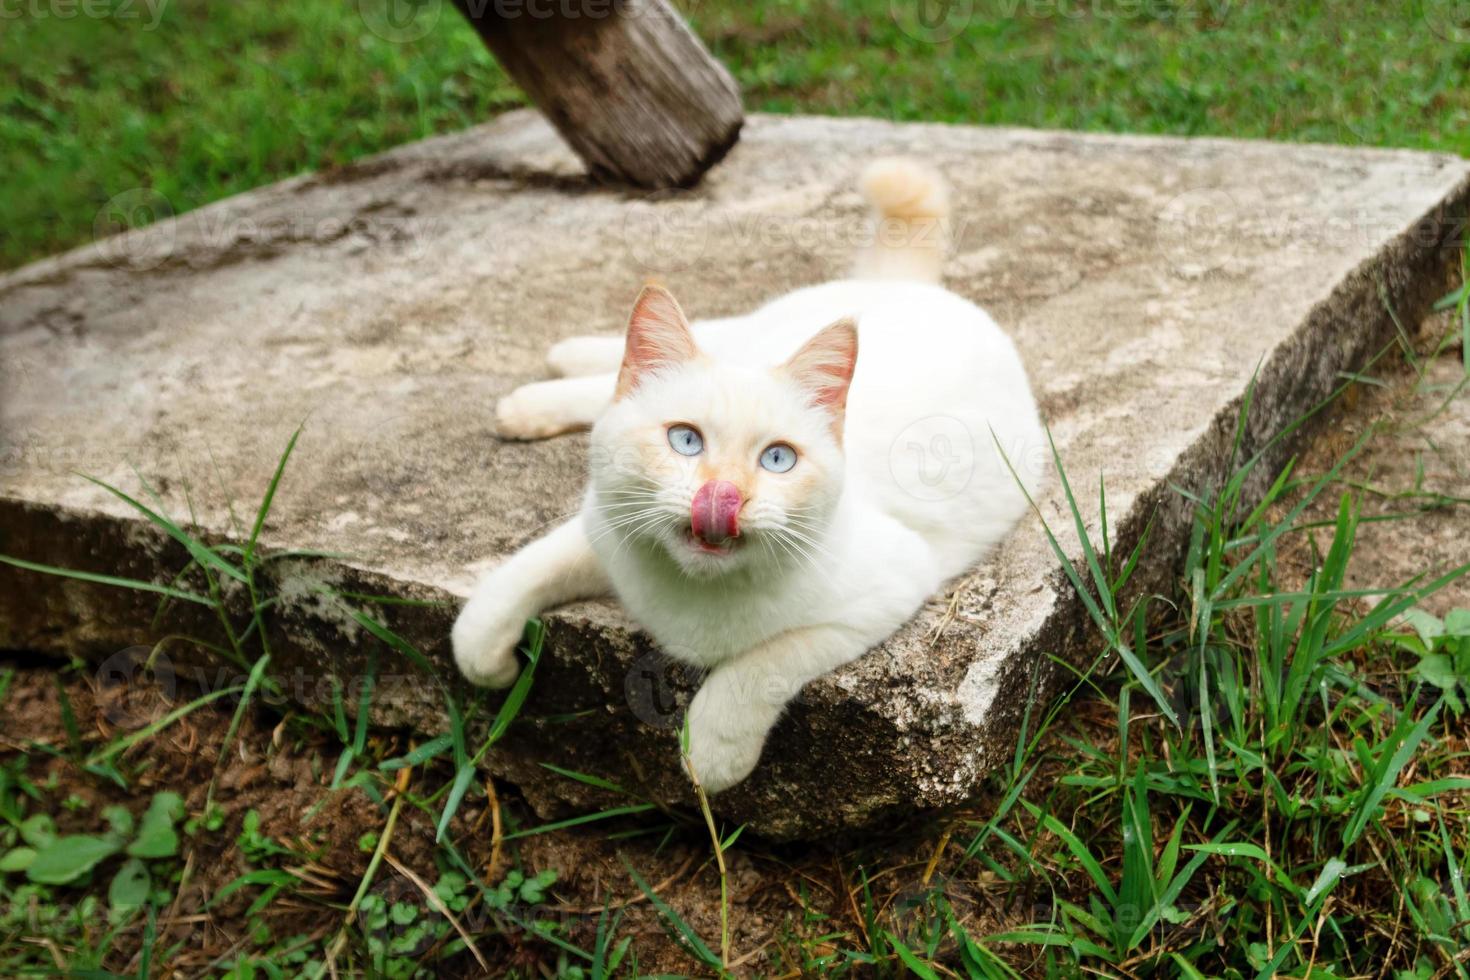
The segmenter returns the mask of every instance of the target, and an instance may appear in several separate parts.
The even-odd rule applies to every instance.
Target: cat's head
[[[843,474],[842,432],[847,395],[857,356],[857,330],[850,319],[825,327],[782,365],[759,367],[714,359],[699,350],[675,298],[663,289],[648,286],[639,297],[631,317],[614,403],[603,413],[592,432],[592,482],[601,528],[593,532],[632,546],[650,545],[665,552],[685,574],[700,577],[821,560],[820,540],[840,498]]]

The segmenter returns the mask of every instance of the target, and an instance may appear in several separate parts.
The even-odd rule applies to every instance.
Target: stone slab
[[[1097,485],[1104,478],[1114,547],[1127,550],[1153,519],[1137,589],[1167,588],[1188,528],[1189,508],[1170,485],[1206,492],[1226,472],[1239,399],[1257,377],[1244,450],[1257,450],[1393,336],[1387,305],[1412,324],[1447,287],[1470,191],[1466,160],[1422,153],[788,117],[753,117],[740,143],[697,189],[650,196],[595,185],[537,116],[516,112],[485,126],[408,146],[343,170],[292,179],[0,276],[0,554],[157,580],[183,567],[187,557],[76,472],[137,491],[144,475],[172,511],[221,538],[234,536],[228,503],[249,512],[293,429],[306,426],[264,534],[266,545],[348,555],[275,562],[274,660],[298,699],[312,703],[322,673],[355,674],[372,644],[344,607],[368,608],[417,644],[452,679],[447,641],[452,606],[372,606],[341,592],[451,601],[484,568],[575,508],[583,479],[584,436],[523,445],[495,439],[491,410],[495,397],[542,375],[545,347],[568,334],[618,330],[639,284],[656,275],[699,317],[740,312],[795,286],[841,275],[866,221],[854,177],[877,154],[911,153],[932,161],[954,184],[958,234],[946,284],[983,305],[1015,336],[1093,536],[1099,534]],[[774,838],[819,834],[963,799],[1011,752],[1033,677],[1042,698],[1055,687],[1051,656],[1089,661],[1098,641],[1033,516],[982,566],[950,587],[880,649],[808,687],[776,729],[754,777],[714,801],[719,814]],[[657,802],[687,802],[673,728],[693,681],[665,661],[610,602],[576,604],[548,617],[547,650],[523,719],[487,758],[546,814],[609,803],[600,791],[549,773],[539,762],[605,776]],[[0,566],[0,644],[105,657],[164,630],[208,630],[197,609],[174,609],[151,633],[152,599]],[[445,726],[439,689],[388,656],[378,669],[404,682],[376,702],[377,721],[433,734]],[[1039,504],[1069,554],[1080,546],[1055,481]],[[118,209],[158,203],[142,190],[113,202]],[[1268,452],[1263,472],[1295,447],[1288,438]]]

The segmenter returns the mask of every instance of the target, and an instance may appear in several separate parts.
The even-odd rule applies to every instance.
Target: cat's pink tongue
[[[729,481],[711,480],[703,484],[696,493],[691,504],[691,526],[695,536],[706,543],[716,545],[739,535],[738,514],[743,502],[739,488]]]

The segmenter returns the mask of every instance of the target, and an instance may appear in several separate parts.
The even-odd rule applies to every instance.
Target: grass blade
[[[1033,803],[1023,800],[1023,805],[1049,830],[1063,842],[1089,875],[1110,906],[1117,906],[1118,897],[1108,877],[1091,851],[1068,827],[1050,813],[1045,813]]]
[[[934,972],[933,968],[916,954],[894,934],[890,931],[885,931],[888,941],[899,958],[913,975],[918,977],[922,980],[940,980],[939,975]]]
[[[672,937],[684,950],[705,966],[722,976],[726,972],[718,955],[714,953],[693,928],[653,891],[627,860],[623,858],[623,864],[635,883],[668,927]]]
[[[149,739],[165,728],[202,706],[224,697],[239,694],[243,691],[242,685],[217,690],[204,695],[170,712],[162,718],[110,744],[88,758],[87,765],[94,766],[123,752],[142,741]]]
[[[435,839],[436,843],[442,842],[448,825],[462,802],[476,773],[476,766],[467,763],[459,768],[446,800],[445,806],[437,825]]]
[[[1387,745],[1393,746],[1392,753],[1386,750],[1381,753],[1362,795],[1362,799],[1343,836],[1343,847],[1351,846],[1361,835],[1372,819],[1378,806],[1395,783],[1398,776],[1430,729],[1443,702],[1439,701],[1414,725],[1412,715],[1405,714],[1387,739]]]
[[[101,480],[81,473],[83,478],[117,497],[139,512],[148,520],[186,548],[192,557],[202,565],[206,565],[242,583],[247,581],[246,574],[215,551],[184,531],[172,520],[148,507],[121,490]]]
[[[145,581],[63,568],[28,561],[0,554],[0,563],[31,571],[99,584],[153,593],[210,607],[214,606],[213,601],[207,597],[183,590]]]
[[[503,835],[502,840],[509,840],[528,837],[621,816],[634,815],[656,809],[656,805],[649,803],[641,803],[585,814],[559,821]]]
[[[279,461],[257,513],[249,538],[246,544],[242,561],[248,566],[252,559],[263,525],[270,510],[286,466],[304,427],[304,422],[293,433]]]
[[[383,761],[377,767],[383,771],[391,771],[418,766],[439,756],[452,745],[452,735],[444,734],[424,743],[405,755]]]

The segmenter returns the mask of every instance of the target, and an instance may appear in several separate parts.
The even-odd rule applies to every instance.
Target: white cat
[[[771,726],[804,684],[881,644],[948,580],[979,561],[1027,509],[1025,497],[1001,452],[1033,494],[1045,439],[1023,367],[1011,342],[983,310],[938,286],[948,195],[938,175],[909,160],[886,160],[870,165],[862,184],[879,220],[875,239],[858,258],[855,278],[798,290],[746,316],[689,323],[669,292],[650,286],[637,299],[625,339],[578,337],[555,345],[548,358],[568,378],[523,386],[498,403],[502,435],[536,439],[592,424],[590,483],[580,515],[524,548],[481,580],[452,630],[458,667],[475,684],[509,686],[519,671],[514,652],[526,619],[565,601],[614,592],[668,654],[709,671],[688,712],[689,765],[707,791],[723,791],[752,772]]]

